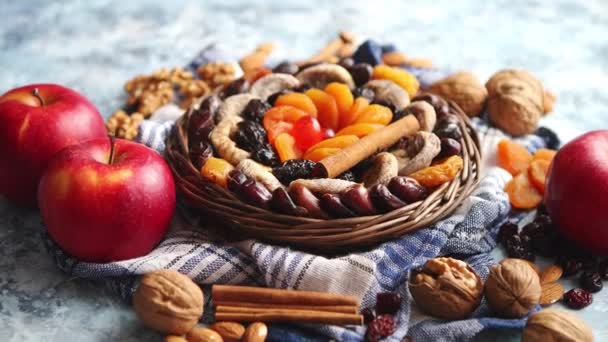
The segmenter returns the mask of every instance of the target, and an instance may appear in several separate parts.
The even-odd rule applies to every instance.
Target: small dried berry
[[[451,123],[450,123],[436,129],[434,132],[438,137],[443,138],[451,138],[456,140],[460,140],[462,138],[462,134],[459,125]]]
[[[579,288],[575,288],[568,291],[564,294],[562,299],[564,304],[568,307],[572,309],[581,309],[589,305],[593,302],[593,298],[591,293],[583,289]]]
[[[295,74],[299,71],[299,69],[297,65],[293,63],[286,61],[280,63],[272,69],[273,74],[274,73],[282,73],[294,75]]]
[[[280,161],[279,157],[271,144],[265,144],[264,147],[261,147],[256,150],[251,152],[251,156],[253,160],[257,161],[267,166],[274,167],[279,165]]]
[[[566,277],[573,276],[575,275],[581,270],[582,266],[581,262],[575,259],[571,258],[564,258],[566,257],[558,259],[558,264],[562,267],[563,271],[563,276]]]
[[[518,234],[518,225],[513,222],[509,221],[505,223],[500,227],[497,237],[497,242],[501,244],[505,244],[507,240],[513,236],[519,235]]]
[[[551,218],[546,214],[540,214],[535,217],[534,222],[541,226],[549,228],[553,228],[553,224]]]
[[[531,261],[535,261],[535,256],[530,249],[525,238],[523,240],[521,236],[515,235],[507,239],[505,248],[507,253],[509,257],[523,259]]]
[[[559,149],[561,143],[559,138],[556,134],[556,133],[549,129],[541,126],[534,132],[534,134],[542,138],[545,143],[547,148],[555,150]]]
[[[273,168],[272,172],[283,184],[288,185],[292,181],[300,178],[307,179],[312,178],[312,173],[316,163],[309,160],[304,160],[295,159],[291,160],[288,160],[282,163],[280,166]]]
[[[461,144],[457,140],[450,138],[441,138],[440,141],[441,143],[441,147],[439,155],[435,158],[440,159],[441,159],[449,157],[455,155],[459,155],[461,152]]]
[[[249,88],[249,83],[246,79],[242,78],[240,78],[226,85],[222,92],[222,98],[226,98],[230,96],[247,92]]]
[[[238,124],[238,130],[235,134],[234,139],[237,145],[241,148],[247,151],[254,151],[265,146],[268,140],[266,131],[262,125],[258,122],[249,120],[245,120]]]
[[[359,87],[366,83],[371,79],[373,72],[373,68],[370,64],[364,63],[357,63],[350,68],[349,71],[357,87]]]
[[[603,288],[603,284],[601,276],[598,272],[592,272],[586,271],[581,274],[579,281],[581,287],[586,290],[592,293],[599,292]]]
[[[271,108],[269,104],[259,99],[252,99],[247,105],[242,112],[242,116],[247,119],[261,123],[263,118],[266,111]]]
[[[608,260],[605,260],[601,262],[598,268],[598,272],[602,278],[604,280],[608,280]]]
[[[396,323],[392,316],[388,315],[380,315],[369,324],[367,329],[366,336],[366,341],[372,342],[376,342],[385,337],[392,335],[396,327]]]
[[[453,124],[458,125],[460,121],[460,120],[457,115],[451,114],[449,114],[437,119],[436,128],[439,128],[445,126],[449,124]]]
[[[580,259],[583,271],[597,272],[599,269],[600,263],[600,259],[594,256],[588,255],[586,255]]]
[[[365,98],[371,102],[374,98],[375,96],[375,92],[370,88],[364,88],[358,87],[360,88],[356,88],[352,91],[354,99],[355,98],[357,98],[361,97]]]
[[[383,292],[377,294],[376,311],[378,315],[388,314],[391,315],[395,315],[399,311],[401,303],[401,298],[400,294],[393,292]]]
[[[368,324],[372,322],[375,318],[376,316],[375,311],[371,308],[366,308],[361,311],[361,315],[363,316],[364,320],[364,324]]]

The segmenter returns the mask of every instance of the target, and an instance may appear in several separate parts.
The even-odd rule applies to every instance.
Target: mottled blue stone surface
[[[17,86],[35,82],[56,82],[76,89],[87,95],[106,117],[125,101],[122,86],[128,78],[164,66],[184,65],[203,46],[216,41],[238,54],[249,50],[262,41],[274,41],[281,51],[274,58],[306,58],[344,29],[385,42],[392,42],[409,55],[430,58],[440,65],[452,69],[470,69],[484,80],[499,68],[516,67],[533,71],[559,98],[554,112],[543,123],[556,129],[566,141],[587,130],[608,128],[608,3],[604,1],[374,1],[332,1],[310,0],[305,2],[273,1],[262,2],[228,1],[81,1],[0,1],[0,93]],[[39,237],[40,217],[36,212],[17,209],[0,198],[0,341],[155,341],[161,338],[139,324],[129,308],[98,284],[65,276],[56,269],[46,254]],[[604,322],[608,309],[608,291],[603,291],[590,308],[577,313],[593,326],[597,341],[608,340],[608,327]],[[517,341],[518,334],[501,332],[481,336],[478,340]]]

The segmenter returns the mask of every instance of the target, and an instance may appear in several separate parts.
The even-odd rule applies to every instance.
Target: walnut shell
[[[525,260],[509,258],[502,261],[491,269],[487,281],[486,279],[485,294],[489,305],[495,313],[501,316],[511,318],[517,318],[524,317],[535,306],[539,303],[542,291],[538,274],[534,270]]]
[[[461,71],[438,81],[429,86],[428,91],[439,95],[454,102],[470,117],[474,117],[480,115],[484,107],[488,94],[486,88],[472,72]]]
[[[481,279],[475,271],[464,261],[445,257],[440,257],[428,260],[422,268],[413,271],[409,283],[409,289],[416,304],[421,310],[436,317],[453,320],[462,319],[470,315],[478,306],[481,300],[483,292],[483,284]]]
[[[161,270],[143,275],[140,284],[133,297],[134,308],[138,316],[144,324],[150,328],[166,333],[177,335],[183,335],[194,327],[203,313],[203,291],[190,278],[176,271],[170,270]]]
[[[538,312],[530,316],[523,331],[522,342],[534,342],[538,341],[549,342],[593,342],[593,336],[592,329],[583,321],[575,315],[565,311],[553,309],[547,309]]]
[[[493,75],[487,82],[486,86],[488,93],[488,104],[489,119],[494,125],[512,135],[522,135],[531,133],[538,127],[538,122],[544,113],[543,88],[541,82],[529,73],[522,70],[502,70]]]

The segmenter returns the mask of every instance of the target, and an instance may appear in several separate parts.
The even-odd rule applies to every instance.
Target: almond
[[[540,304],[543,306],[547,306],[559,301],[562,297],[565,291],[561,284],[555,282],[552,283],[548,283],[541,285],[541,293]]]
[[[405,64],[408,60],[407,56],[403,53],[402,52],[394,51],[394,52],[385,53],[382,57],[383,63],[392,66],[400,66]]]
[[[223,342],[222,336],[215,331],[208,328],[194,327],[186,336],[186,340],[189,342]]]
[[[258,322],[250,324],[247,328],[243,337],[243,342],[264,342],[268,333],[267,327],[264,323]]]
[[[558,281],[561,277],[563,273],[563,269],[558,265],[553,264],[544,269],[540,276],[540,278],[541,284],[545,284],[552,283]]]
[[[226,321],[222,322],[218,322],[213,324],[209,328],[215,331],[222,337],[224,342],[237,342],[241,340],[245,332],[245,328],[242,324],[234,322],[229,322]]]

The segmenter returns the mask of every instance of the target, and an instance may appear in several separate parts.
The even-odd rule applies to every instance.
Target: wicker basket
[[[177,186],[187,205],[203,215],[206,220],[216,222],[243,237],[251,237],[325,255],[333,255],[348,252],[399,237],[407,233],[431,224],[449,215],[471,192],[479,181],[481,160],[478,137],[468,118],[456,104],[450,103],[451,111],[459,117],[463,137],[461,141],[464,168],[454,180],[437,188],[424,200],[381,215],[326,220],[285,215],[255,207],[244,203],[229,191],[203,178],[188,157],[187,127],[189,112],[180,118],[167,141],[167,156],[176,181]]]

